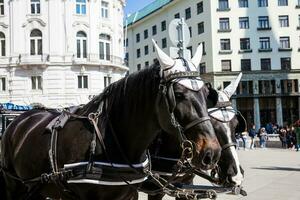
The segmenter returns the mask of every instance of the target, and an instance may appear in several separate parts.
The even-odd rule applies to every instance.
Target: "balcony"
[[[257,30],[260,31],[268,31],[272,29],[271,27],[258,27]]]
[[[252,53],[252,49],[241,49],[237,52],[240,53]]]
[[[278,48],[278,51],[281,52],[287,52],[292,51],[292,48]]]
[[[228,12],[232,9],[228,7],[226,8],[217,8],[216,11],[219,12]]]
[[[232,54],[233,51],[231,50],[221,50],[220,49],[219,54],[224,55],[228,54]]]
[[[260,48],[259,47],[258,52],[272,52],[272,48],[263,48],[265,49]]]
[[[95,65],[100,66],[98,65],[109,66],[114,66],[123,69],[125,64],[123,58],[118,56],[112,55],[100,55],[99,57],[99,54],[89,54],[88,53],[87,58],[77,58],[74,54],[72,57],[72,63],[75,65]],[[126,69],[127,71],[127,68]]]
[[[26,68],[29,66],[41,66],[42,68],[46,67],[49,63],[50,58],[49,54],[36,55],[24,54],[19,54],[19,56],[15,57],[11,57],[10,59],[10,63],[15,64],[22,67]]]
[[[233,30],[231,29],[218,29],[218,33],[222,33],[231,32]]]

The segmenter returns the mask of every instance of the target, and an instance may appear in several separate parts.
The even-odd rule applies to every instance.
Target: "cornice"
[[[80,21],[75,21],[72,25],[73,27],[77,26],[82,25],[88,28],[90,27],[88,23]]]
[[[46,24],[42,19],[36,18],[31,18],[27,19],[27,23],[26,21],[22,26],[23,27],[25,27],[29,24],[33,22],[37,22],[43,27],[47,26],[46,25]]]
[[[0,22],[0,26],[1,26],[6,29],[8,28],[8,25],[2,22]]]

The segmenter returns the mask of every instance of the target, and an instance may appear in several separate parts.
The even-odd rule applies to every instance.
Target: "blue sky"
[[[127,0],[126,6],[125,9],[125,15],[130,14],[128,13],[133,13],[139,10],[144,7],[148,4],[156,0]]]

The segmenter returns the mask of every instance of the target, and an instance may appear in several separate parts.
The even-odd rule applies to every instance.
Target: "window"
[[[86,75],[78,75],[78,89],[87,89],[88,87],[88,76]]]
[[[241,38],[240,41],[240,50],[250,50],[251,49],[250,46],[250,38]]]
[[[297,1],[297,6],[300,6],[300,0]]]
[[[239,25],[240,29],[249,29],[249,17],[239,17]]]
[[[113,79],[109,76],[104,76],[104,87],[106,87],[110,85],[111,83],[111,79]]]
[[[167,46],[167,40],[168,39],[164,38],[162,40],[162,48],[166,48]]]
[[[140,34],[138,34],[140,33],[136,34],[136,41],[137,43],[140,42]]]
[[[30,36],[30,55],[42,55],[42,32],[40,30],[36,29],[35,29],[31,31]]]
[[[148,37],[148,30],[146,30],[148,29],[144,30],[144,39],[147,39]]]
[[[291,68],[291,58],[289,57],[284,57],[286,58],[281,58],[281,69],[284,70],[290,70]]]
[[[198,34],[200,34],[204,33],[204,22],[200,22],[199,24],[198,22]]]
[[[230,39],[221,39],[220,42],[221,50],[230,50],[231,49],[230,46]]]
[[[206,53],[205,46],[205,42],[200,42],[198,45],[200,45],[202,43],[202,47],[203,49],[202,50],[204,56]]]
[[[144,51],[145,55],[148,55],[149,51],[149,48],[147,44],[145,47],[144,45]]]
[[[205,74],[206,72],[206,64],[204,61],[202,64],[201,62],[199,66],[200,72],[200,74]]]
[[[274,94],[276,93],[275,88],[276,87],[275,84],[275,80],[260,80],[259,82],[258,80],[259,90],[259,94]]]
[[[31,14],[40,14],[40,0],[31,0]]]
[[[192,36],[192,27],[189,27],[189,32],[191,38]]]
[[[221,60],[221,63],[222,71],[231,71],[231,60]]]
[[[4,33],[0,32],[0,56],[6,56],[6,46],[5,37]]]
[[[78,14],[85,15],[86,13],[86,0],[76,0],[76,14]]]
[[[269,58],[263,58],[259,61],[261,61],[261,70],[271,70],[271,59]]]
[[[226,30],[230,30],[229,18],[220,18],[219,21],[219,29],[222,31]]]
[[[258,23],[258,27],[262,29],[266,28],[270,28],[269,25],[269,17],[267,16],[259,16],[258,21],[259,25]]]
[[[180,19],[180,13],[176,13],[174,16],[175,19]]]
[[[165,31],[166,29],[166,21],[162,21],[161,24],[161,31]]]
[[[278,6],[288,6],[288,0],[278,0]]]
[[[157,26],[155,25],[153,26],[152,27],[152,35],[156,35],[157,33]]]
[[[0,91],[6,91],[6,78],[4,77],[0,77]]]
[[[77,58],[87,58],[87,37],[85,32],[81,31],[79,31],[76,36],[77,42]]]
[[[102,1],[101,4],[101,17],[106,19],[109,18],[109,3],[104,1]]]
[[[241,8],[248,7],[248,0],[239,0],[238,2],[239,4],[240,9]]]
[[[298,27],[300,27],[300,15],[298,15]]]
[[[253,82],[251,81],[241,81],[236,91],[236,94],[239,95],[246,95],[253,94]],[[229,82],[223,82],[224,84],[224,88],[226,87],[225,84],[225,83],[228,84],[227,86],[231,83]]]
[[[0,0],[0,15],[4,15],[4,0]]]
[[[137,58],[139,58],[141,54],[141,53],[140,49],[137,49]]]
[[[258,7],[267,7],[268,5],[268,0],[258,0]]]
[[[289,16],[287,15],[283,15],[279,16],[279,21],[280,27],[288,27],[289,25]]]
[[[228,0],[219,0],[219,10],[228,10],[229,8]]]
[[[40,76],[32,76],[31,78],[32,90],[42,90],[42,77]]]
[[[141,69],[141,64],[137,64],[137,71],[140,71]]]
[[[99,55],[101,60],[111,60],[111,39],[110,35],[106,34],[100,34],[99,37]]]
[[[197,14],[199,14],[203,12],[203,2],[202,1],[198,3],[197,4]]]
[[[268,37],[260,37],[259,39],[260,45],[260,49],[270,49],[270,38]]]
[[[251,71],[251,59],[241,59],[241,71]]]
[[[148,68],[149,66],[149,61],[146,61],[145,64],[145,68]]]
[[[288,37],[280,37],[280,48],[285,49],[291,48],[290,47],[290,38]]]
[[[186,20],[191,18],[191,8],[190,7],[186,9],[185,10],[185,18]]]
[[[204,62],[200,63],[199,68],[201,74],[205,74],[206,72],[206,64],[207,63]]]

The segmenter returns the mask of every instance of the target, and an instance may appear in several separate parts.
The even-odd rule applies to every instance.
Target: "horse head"
[[[192,152],[189,152],[189,157],[193,166],[205,169],[213,168],[219,159],[221,149],[207,111],[207,99],[210,93],[213,93],[213,89],[206,86],[199,76],[198,66],[201,60],[202,52],[202,45],[199,46],[195,55],[190,61],[182,58],[172,59],[161,50],[153,40],[161,67],[161,94],[157,104],[157,112],[160,124],[163,130],[168,133],[177,133],[179,128],[183,134],[179,133],[177,134],[182,138],[183,149],[192,149]],[[216,104],[217,99],[213,100]]]
[[[220,160],[218,163],[219,168],[218,175],[221,180],[222,184],[232,186],[238,186],[242,184],[244,177],[244,172],[240,164],[235,146],[236,142],[235,135],[236,132],[241,132],[246,130],[246,124],[245,120],[241,114],[237,112],[231,105],[230,100],[231,96],[235,93],[237,87],[241,79],[242,74],[240,73],[238,77],[234,80],[222,91],[218,91],[218,102],[216,107],[208,109],[211,117],[213,125],[215,129],[218,139],[222,147],[222,151]]]

